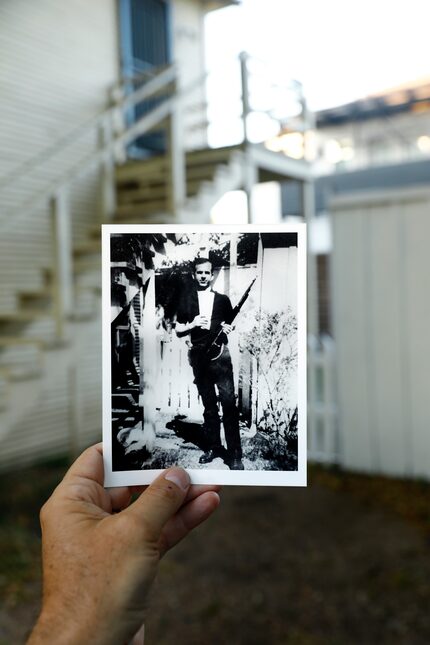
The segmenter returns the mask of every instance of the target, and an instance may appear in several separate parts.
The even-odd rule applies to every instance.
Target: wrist
[[[58,645],[76,645],[76,643],[82,643],[89,642],[101,645],[108,642],[95,638],[98,631],[100,635],[100,629],[93,629],[86,624],[82,616],[75,615],[71,616],[65,616],[63,612],[57,611],[53,608],[43,608],[27,643],[27,645],[45,645],[54,641]]]
[[[74,625],[69,621],[59,617],[59,615],[52,611],[43,609],[35,625],[28,641],[27,645],[41,645],[51,641],[62,645],[73,644],[80,635],[75,632]]]

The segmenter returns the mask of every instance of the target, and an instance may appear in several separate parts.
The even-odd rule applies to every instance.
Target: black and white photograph
[[[106,485],[147,484],[163,469],[178,465],[188,470],[194,483],[261,485],[306,485],[306,270],[305,225],[272,227],[158,226],[103,226],[103,237],[104,452]]]

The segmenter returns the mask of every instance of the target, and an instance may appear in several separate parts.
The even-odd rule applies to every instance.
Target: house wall
[[[350,469],[402,476],[430,477],[430,443],[428,401],[428,368],[430,361],[430,337],[428,330],[430,307],[428,280],[430,265],[428,253],[430,190],[421,188],[351,195],[340,198],[332,203],[333,239],[332,263],[334,336],[336,345],[336,369],[339,417],[340,463]]]
[[[16,305],[16,289],[39,289],[43,281],[38,268],[50,265],[52,252],[48,208],[38,204],[35,198],[60,181],[97,143],[95,134],[77,135],[75,129],[107,106],[108,89],[117,79],[118,69],[116,0],[70,0],[64,3],[51,0],[6,0],[0,4],[0,136],[3,154],[0,159],[0,192],[2,207],[0,218],[1,241],[0,268],[2,287],[0,294],[0,311],[12,311]],[[70,192],[73,214],[73,234],[76,244],[83,239],[88,228],[97,218],[96,173],[92,173],[84,180],[73,185]],[[70,138],[67,149],[64,140],[68,134]]]
[[[41,291],[47,284],[44,269],[52,266],[53,251],[48,196],[81,160],[98,145],[96,133],[79,134],[76,129],[107,107],[109,87],[117,80],[118,72],[116,0],[70,0],[63,2],[52,0],[4,0],[0,5],[0,134],[2,153],[0,157],[0,317],[20,309],[20,293]],[[41,358],[41,373],[36,378],[10,382],[7,399],[0,417],[0,469],[5,469],[64,451],[73,446],[73,450],[100,438],[101,419],[100,346],[100,320],[93,316],[100,306],[93,288],[100,286],[100,272],[98,268],[95,273],[78,277],[81,284],[77,299],[88,302],[93,318],[69,324],[66,329],[67,342],[59,347],[55,343],[55,323],[51,313],[22,327],[13,319],[5,333],[14,337],[22,335],[42,340],[49,346]],[[88,229],[98,218],[98,176],[94,172],[70,185],[68,197],[71,205],[72,230],[75,246],[84,240]],[[13,347],[0,352],[0,364],[16,363],[18,348]],[[27,363],[22,372],[29,372]]]

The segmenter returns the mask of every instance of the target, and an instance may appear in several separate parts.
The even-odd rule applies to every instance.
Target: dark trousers
[[[190,363],[193,369],[196,385],[204,407],[204,418],[209,440],[209,448],[216,450],[221,447],[220,432],[220,420],[218,410],[218,401],[215,386],[217,387],[223,413],[223,423],[228,453],[237,457],[242,455],[239,430],[238,412],[235,399],[232,364],[229,350],[225,345],[221,356],[211,361],[205,352],[194,346],[189,353]]]

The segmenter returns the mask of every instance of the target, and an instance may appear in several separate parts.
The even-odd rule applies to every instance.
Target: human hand
[[[228,335],[229,334],[234,330],[234,326],[230,324],[223,322],[221,325],[223,332]]]
[[[172,468],[164,472],[130,505],[132,493],[143,490],[129,487],[104,490],[103,485],[103,469],[102,448],[100,444],[87,449],[72,466],[41,511],[43,566],[43,602],[41,614],[27,645],[51,644],[68,645],[87,642],[93,645],[116,645],[128,642],[143,623],[146,597],[156,574],[159,561],[163,554],[213,513],[219,503],[216,486],[191,486],[188,474],[180,468]]]
[[[198,315],[193,319],[192,323],[193,327],[200,327],[203,329],[209,330],[210,328],[210,321],[208,317],[204,315]]]

